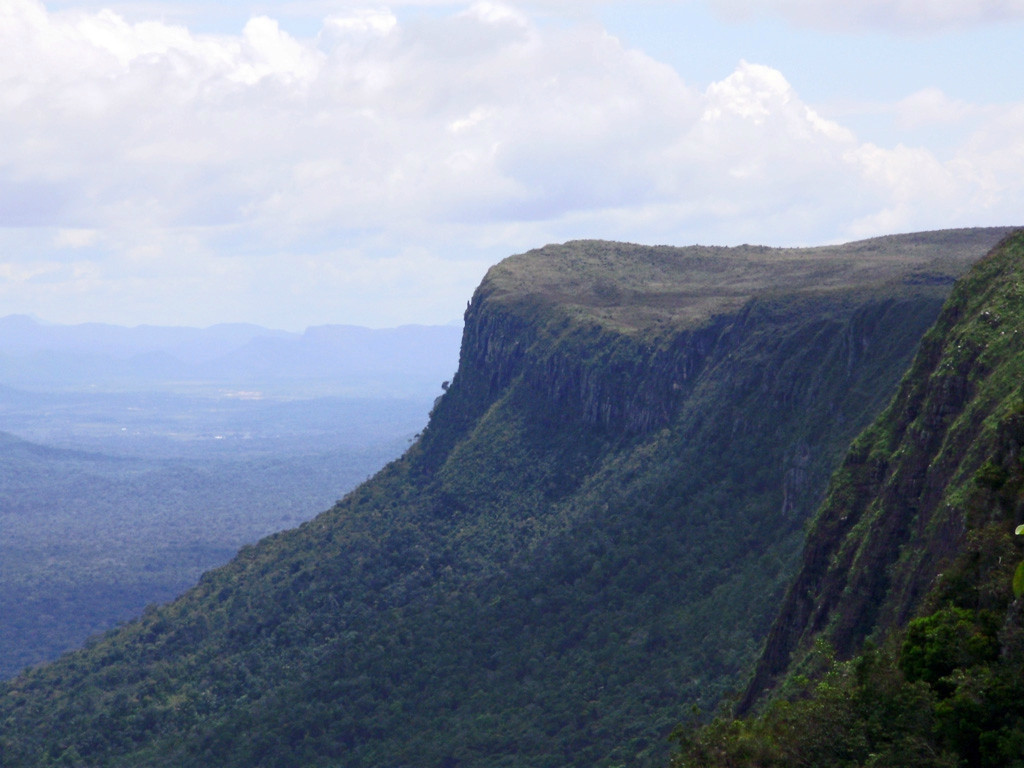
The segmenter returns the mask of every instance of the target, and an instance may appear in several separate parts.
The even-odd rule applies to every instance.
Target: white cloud
[[[251,18],[243,29],[242,63],[232,71],[231,77],[252,86],[265,77],[277,77],[307,84],[317,77],[323,56],[320,52],[302,44],[281,30],[277,21],[264,16]]]
[[[768,117],[781,111],[793,98],[792,89],[781,73],[768,67],[742,62],[739,69],[724,80],[710,85],[707,90],[708,104],[703,120],[716,121],[729,113],[757,125],[763,124]]]
[[[1019,222],[1024,199],[1024,104],[1017,103],[989,109],[990,117],[959,150],[950,163],[970,183],[959,204],[975,216],[984,216],[1013,223]]]
[[[915,229],[914,219],[920,215],[922,207],[929,206],[935,211],[950,212],[957,188],[957,180],[953,172],[941,163],[927,150],[900,146],[890,150],[867,144],[851,150],[847,157],[858,170],[877,201],[872,211],[854,221],[849,227],[852,234],[864,236]]]
[[[1024,19],[1024,0],[858,0],[854,3],[847,0],[711,0],[715,5],[727,15],[738,18],[748,18],[759,15],[771,15],[780,16],[798,24],[836,31],[846,31],[871,29],[908,32],[950,29],[966,25],[990,24]]]
[[[357,37],[365,35],[383,36],[389,34],[397,27],[398,21],[394,14],[388,9],[375,8],[375,9],[358,8],[344,14],[337,14],[329,16],[324,20],[323,28],[325,33]]]
[[[99,233],[93,229],[59,229],[53,239],[54,245],[58,248],[64,248],[77,249],[89,247],[96,244],[99,239]]]
[[[931,87],[916,92],[901,100],[895,107],[897,127],[904,130],[912,130],[925,126],[957,123],[971,116],[977,109],[964,101],[950,99],[939,88]]]
[[[171,313],[198,305],[195,322],[248,318],[288,326],[336,321],[385,323],[448,319],[457,314],[487,264],[510,252],[569,237],[606,237],[665,242],[812,242],[890,230],[981,223],[972,212],[993,217],[1020,209],[1023,160],[1019,114],[1005,122],[1015,130],[987,128],[990,113],[926,89],[891,107],[905,130],[971,119],[970,140],[941,156],[921,145],[874,146],[803,101],[781,71],[746,61],[703,90],[688,85],[674,70],[622,44],[593,23],[540,24],[516,6],[487,2],[405,18],[377,6],[327,15],[317,35],[295,37],[269,16],[254,17],[235,35],[203,35],[163,21],[129,22],[111,11],[50,13],[36,0],[8,0],[0,12],[0,248],[12,255],[0,275],[0,297],[42,316],[70,305],[59,297],[75,294],[78,307],[121,321],[155,303]],[[416,284],[430,295],[415,299]]]

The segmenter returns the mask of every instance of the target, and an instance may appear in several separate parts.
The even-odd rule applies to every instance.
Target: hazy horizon
[[[23,318],[43,327],[71,327],[85,325],[108,326],[130,330],[144,328],[163,328],[193,330],[210,330],[222,326],[227,327],[236,326],[243,327],[247,326],[276,333],[292,335],[302,335],[311,330],[327,327],[348,328],[375,331],[385,331],[419,327],[428,328],[451,327],[462,327],[463,321],[462,317],[448,322],[428,323],[407,323],[391,326],[380,326],[362,325],[355,323],[323,323],[292,329],[267,326],[258,323],[245,321],[229,321],[213,323],[209,325],[166,325],[143,322],[132,325],[91,320],[85,320],[77,322],[55,322],[34,313],[15,312],[0,316],[0,323],[14,319]]]

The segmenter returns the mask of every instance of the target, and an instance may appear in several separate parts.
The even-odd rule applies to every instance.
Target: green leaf
[[[1015,533],[1018,535],[1024,535],[1024,524],[1017,526]]]
[[[1024,593],[1024,560],[1018,566],[1015,573],[1012,584],[1015,597],[1020,598]]]

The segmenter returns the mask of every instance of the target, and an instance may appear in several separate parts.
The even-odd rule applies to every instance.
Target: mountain
[[[418,397],[437,389],[442,381],[451,377],[461,334],[456,326],[405,326],[388,330],[335,325],[313,327],[300,334],[241,324],[222,324],[203,329],[147,326],[128,328],[103,324],[47,325],[22,315],[0,318],[0,381],[9,386],[38,391],[79,391],[86,388],[103,391],[202,391],[236,388],[294,395],[299,382],[304,388],[302,395]]]
[[[1013,533],[1024,520],[1024,232],[1007,239],[957,283],[934,327],[928,332],[891,405],[854,442],[836,473],[808,536],[799,570],[778,612],[753,679],[739,703],[740,714],[762,713],[746,720],[721,720],[702,732],[683,736],[684,750],[676,761],[679,766],[793,765],[797,755],[804,764],[854,765],[1021,766],[1024,760],[1024,586],[1016,572],[1024,556],[1024,538]]]
[[[899,236],[815,249],[655,247],[581,240],[509,258],[489,271],[467,309],[458,371],[433,409],[429,425],[407,453],[311,522],[243,549],[230,564],[204,575],[195,589],[52,664],[0,686],[0,761],[6,766],[48,765],[507,766],[660,765],[668,756],[667,734],[696,704],[707,710],[746,678],[797,564],[804,527],[849,443],[885,406],[956,279],[1007,232],[1003,230],[960,230]]]

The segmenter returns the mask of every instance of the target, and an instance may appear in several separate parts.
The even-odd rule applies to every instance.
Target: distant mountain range
[[[49,325],[22,314],[0,318],[0,384],[37,391],[129,391],[150,390],[193,391],[207,389],[260,390],[263,394],[416,397],[441,390],[440,383],[454,374],[461,334],[459,326],[405,326],[386,330],[343,325],[323,325],[294,333],[245,324],[225,324],[204,328],[141,326],[131,328],[104,324]]]

